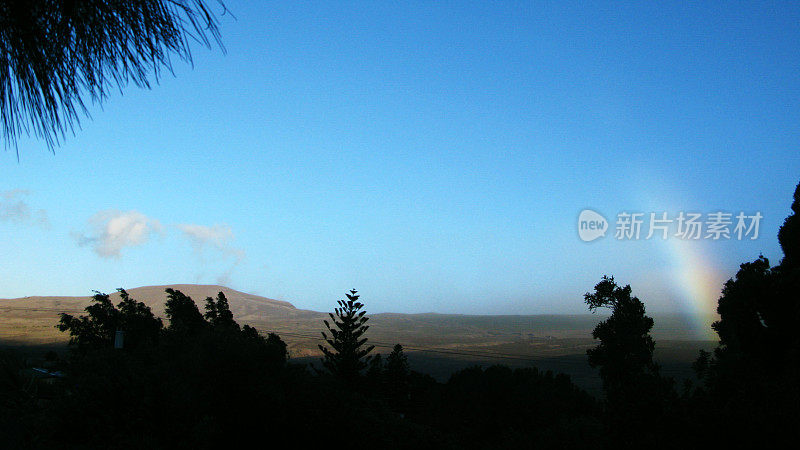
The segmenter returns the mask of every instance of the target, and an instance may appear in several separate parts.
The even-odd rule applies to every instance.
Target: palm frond
[[[191,63],[191,40],[209,48],[215,44],[223,50],[216,16],[203,0],[94,0],[72,1],[50,0],[0,0],[0,110],[5,144],[15,145],[21,135],[32,135],[44,141],[52,151],[69,132],[80,126],[81,117],[88,116],[87,101],[100,104],[112,89],[121,89],[129,83],[149,88],[152,80],[158,81],[165,69],[172,72],[172,57]],[[222,14],[227,13],[221,1]]]

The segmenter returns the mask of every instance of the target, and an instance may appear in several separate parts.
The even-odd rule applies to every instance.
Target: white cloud
[[[211,246],[221,251],[229,247],[229,243],[234,237],[231,229],[225,225],[220,225],[208,226],[193,224],[178,224],[177,226],[183,233],[185,237],[189,239],[197,251],[201,251],[206,246]]]
[[[128,211],[124,212],[113,210],[106,210],[97,213],[88,220],[91,231],[87,234],[73,234],[79,246],[91,246],[95,253],[104,258],[120,258],[122,248],[141,245],[147,242],[151,234],[160,233],[162,228],[159,221],[152,219],[137,211]]]
[[[226,255],[241,259],[244,257],[244,250],[232,246],[231,241],[235,238],[232,230],[226,225],[220,225],[208,226],[193,224],[179,224],[177,226],[190,241],[197,252],[202,253],[204,248],[209,247],[213,248]]]
[[[204,264],[203,255],[206,247],[217,251],[225,258],[233,258],[233,264],[224,273],[217,277],[217,283],[221,285],[226,285],[230,283],[230,277],[233,271],[245,258],[245,250],[234,247],[231,243],[235,238],[231,229],[226,225],[219,225],[209,226],[194,224],[180,224],[176,226],[191,243],[199,259],[201,264]]]
[[[98,212],[87,221],[88,232],[81,233],[73,232],[72,235],[79,246],[91,247],[98,256],[105,258],[119,258],[125,248],[145,244],[153,234],[160,234],[163,228],[160,222],[137,211],[127,211],[108,210]],[[229,267],[217,277],[217,283],[226,285],[230,283],[231,273],[245,260],[245,251],[233,245],[235,237],[230,227],[224,224],[211,226],[195,224],[178,224],[171,227],[180,231],[182,236],[191,243],[199,265],[202,271],[197,280],[203,278],[202,273],[209,269],[207,257],[212,256],[218,263]]]
[[[30,194],[27,190],[16,189],[0,192],[0,222],[11,222],[19,224],[29,224],[41,226],[45,228],[49,228],[49,220],[46,211],[42,209],[32,209],[24,199]]]

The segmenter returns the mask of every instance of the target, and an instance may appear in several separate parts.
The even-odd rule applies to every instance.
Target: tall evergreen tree
[[[204,318],[215,328],[229,328],[238,330],[239,326],[234,319],[233,313],[230,309],[227,299],[223,292],[219,292],[216,300],[211,297],[207,297],[206,301]]]
[[[366,311],[362,311],[363,305],[358,299],[357,291],[353,289],[346,296],[348,300],[340,300],[336,303],[340,306],[335,309],[335,313],[329,313],[331,321],[323,320],[328,332],[321,332],[330,349],[320,344],[319,349],[324,353],[323,365],[330,373],[346,381],[353,381],[368,364],[370,359],[368,355],[375,347],[371,345],[366,347],[367,337],[362,337],[369,327],[366,323],[369,319],[366,315]]]
[[[410,375],[410,367],[408,361],[401,344],[397,344],[393,347],[393,351],[388,356],[386,362],[386,371],[390,378],[395,378],[399,380],[404,380]]]
[[[401,344],[396,344],[391,352],[386,359],[385,370],[388,392],[387,393],[391,402],[392,407],[398,410],[404,410],[408,402],[411,370],[408,361]]]

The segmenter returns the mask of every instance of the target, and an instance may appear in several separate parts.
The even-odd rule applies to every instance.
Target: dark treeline
[[[800,188],[798,184],[790,216],[778,232],[785,258],[775,267],[764,256],[743,265],[723,289],[718,308],[720,319],[712,325],[721,340],[714,353],[701,353],[694,365],[699,382],[679,382],[663,376],[653,358],[652,319],[647,316],[643,302],[633,295],[631,286],[619,286],[613,277],[605,277],[584,297],[589,309],[608,308],[612,314],[592,332],[599,345],[588,351],[588,363],[599,370],[605,395],[596,399],[574,385],[568,375],[499,366],[469,368],[454,373],[445,384],[412,370],[399,343],[388,356],[375,354],[367,339],[368,317],[356,291],[349,292],[325,321],[322,364],[315,368],[290,362],[285,343],[275,334],[260,335],[254,328],[236,323],[223,293],[205,300],[204,312],[186,294],[166,289],[166,324],[120,288],[121,301],[114,306],[107,294],[97,293],[83,316],[62,315],[57,327],[71,336],[69,356],[48,355],[50,371],[45,377],[27,372],[19,357],[6,351],[0,359],[0,436],[4,448],[227,448],[239,445],[285,445],[286,440],[301,449],[313,445],[390,448],[680,448],[742,444],[769,446],[793,435],[800,403],[797,324],[800,319]]]

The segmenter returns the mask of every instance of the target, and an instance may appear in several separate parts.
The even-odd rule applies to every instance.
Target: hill
[[[65,342],[67,338],[54,327],[61,312],[77,315],[84,313],[84,308],[91,303],[90,297],[62,296],[31,296],[22,298],[0,299],[0,341],[9,344],[47,344]],[[264,318],[270,318],[281,323],[295,319],[303,321],[321,317],[322,313],[297,309],[291,303],[240,292],[223,286],[213,285],[180,284],[176,285],[150,286],[134,288],[127,290],[131,297],[148,305],[157,316],[164,318],[164,306],[166,299],[165,288],[171,288],[179,290],[193,298],[202,312],[206,297],[215,297],[218,292],[223,292],[229,300],[232,312],[239,321],[245,323],[258,322]],[[121,299],[117,292],[110,295],[115,304]]]
[[[396,343],[402,343],[421,370],[444,376],[455,368],[476,364],[500,363],[514,365],[536,365],[561,370],[571,367],[581,368],[570,372],[575,376],[596,377],[593,372],[586,372],[585,351],[596,344],[591,337],[591,330],[605,316],[592,314],[576,315],[477,315],[370,313],[368,336],[376,351],[385,354]],[[226,296],[238,323],[251,325],[262,332],[276,332],[287,342],[291,356],[301,361],[316,361],[319,355],[320,333],[324,328],[322,321],[328,313],[299,309],[289,303],[242,292],[216,285],[181,284],[132,288],[127,291],[133,298],[150,306],[156,315],[164,317],[165,288],[178,289],[193,298],[202,312],[206,297],[213,297],[222,291]],[[27,346],[63,346],[69,338],[55,328],[60,311],[79,316],[90,302],[90,297],[68,297],[52,296],[0,299],[0,345]],[[677,316],[656,316],[653,334],[657,342],[656,356],[665,363],[688,367],[700,348],[709,349],[713,342],[697,340],[687,317]],[[111,295],[117,302],[120,296],[115,293]]]

